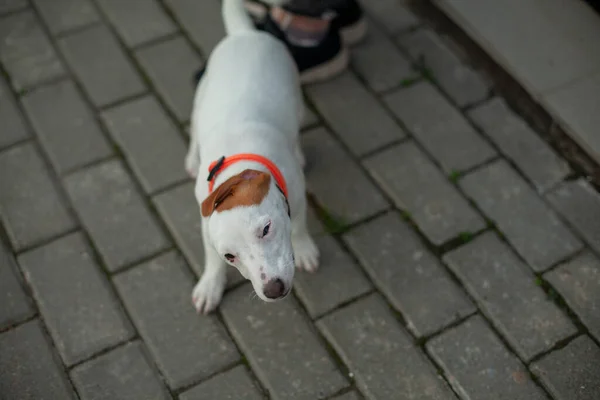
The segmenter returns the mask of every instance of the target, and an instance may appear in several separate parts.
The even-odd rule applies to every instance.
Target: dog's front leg
[[[298,213],[292,222],[292,244],[296,267],[313,273],[318,268],[319,258],[319,251],[309,232],[307,222],[306,203],[305,196],[297,210]]]
[[[209,313],[217,308],[222,298],[226,283],[226,265],[219,255],[208,240],[207,227],[204,218],[202,224],[202,231],[205,259],[204,271],[199,281],[196,285],[193,291],[193,302],[197,312],[205,314]]]

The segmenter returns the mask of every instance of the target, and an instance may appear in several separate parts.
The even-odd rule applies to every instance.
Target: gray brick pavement
[[[108,281],[94,260],[93,255],[81,234],[75,233],[19,256],[18,260],[27,281],[32,288],[32,292],[55,344],[65,363],[71,365],[81,361],[100,351],[131,338],[134,334],[133,328],[124,314]]]
[[[0,330],[23,321],[34,315],[35,311],[31,300],[27,295],[18,274],[16,264],[9,250],[4,244],[0,242],[0,304],[3,304],[0,308]]]
[[[308,95],[317,109],[324,118],[337,133],[353,153],[360,156],[403,138],[406,134],[381,106],[379,102],[358,80],[352,72],[347,72],[342,75],[328,82],[312,85],[307,88]]]
[[[178,36],[140,49],[135,54],[141,66],[160,95],[166,103],[170,111],[175,115],[179,122],[184,122],[190,119],[195,88],[192,84],[195,72],[202,63],[202,59],[194,50],[184,37]]]
[[[443,37],[428,29],[421,29],[412,33],[400,36],[398,40],[399,45],[407,51],[415,62],[422,68],[426,70],[426,74],[433,78],[438,85],[461,107],[481,101],[488,96],[490,89],[490,83],[461,60],[444,42]]]
[[[396,309],[400,311],[406,320],[408,328],[417,336],[429,335],[475,311],[474,306],[464,293],[452,280],[441,264],[397,213],[388,213],[363,225],[344,235],[344,240],[356,255],[374,282]]]
[[[600,220],[600,196],[596,190],[586,181],[581,178],[577,180],[563,183],[554,190],[546,195],[546,198],[554,208],[581,236],[587,244],[600,255],[600,225],[596,222]]]
[[[120,147],[126,159],[147,193],[152,193],[178,182],[186,180],[188,176],[181,161],[185,156],[187,146],[177,128],[160,106],[156,99],[150,96],[145,96],[109,109],[102,113],[102,118],[115,141]]]
[[[44,33],[40,22],[31,10],[27,10],[0,19],[0,60],[11,78],[12,86],[19,92],[42,82],[65,75],[66,71],[49,39]]]
[[[600,341],[600,320],[597,315],[600,315],[600,260],[593,254],[588,251],[565,263],[558,268],[548,273],[543,277],[561,294],[568,305],[574,311],[596,339]]]
[[[519,253],[535,271],[543,271],[573,254],[581,248],[582,244],[567,228],[553,211],[537,196],[532,188],[504,161],[497,161],[465,176],[459,183],[460,187],[473,199],[478,206],[497,226]]]
[[[0,149],[26,139],[31,135],[28,127],[23,116],[20,112],[15,98],[8,84],[4,78],[0,77],[0,104],[3,104],[0,108],[0,121],[2,121],[2,135],[0,135]]]
[[[396,319],[381,298],[376,295],[372,295],[319,320],[316,324],[323,332],[328,340],[339,354],[344,362],[353,372],[357,386],[367,399],[392,399],[400,393],[407,398],[419,398],[424,400],[455,399],[453,393],[437,375],[435,370],[420,350],[413,345],[408,335],[401,327]]]
[[[473,233],[485,228],[485,222],[475,209],[470,206],[466,200],[458,191],[444,176],[431,160],[411,141],[395,147],[391,147],[363,161],[366,167],[380,185],[394,201],[395,205],[404,210],[433,244],[440,245],[458,236],[462,233]]]
[[[0,13],[6,13],[22,9],[28,6],[27,0],[3,0],[0,4]]]
[[[37,149],[30,141],[26,143],[0,152],[0,168],[2,179],[0,179],[0,211],[10,240],[14,249],[20,250],[74,229],[76,224],[67,206]]]
[[[114,277],[116,286],[141,336],[170,387],[176,389],[188,386],[217,372],[239,360],[239,354],[223,327],[215,316],[200,318],[191,305],[191,295],[194,281],[190,275],[181,256],[174,252],[170,252]]]
[[[109,271],[113,272],[123,267],[164,250],[171,245],[169,240],[144,202],[141,195],[137,191],[133,181],[121,162],[112,160],[69,175],[65,180],[65,185],[75,209],[84,226],[89,233]]]
[[[218,0],[152,0],[134,8],[117,0],[43,1],[0,0],[0,243],[0,371],[0,398],[21,399],[203,399],[207,398],[345,400],[405,398],[432,399],[598,399],[596,376],[599,334],[596,321],[600,244],[596,222],[600,196],[583,178],[565,181],[573,172],[552,149],[497,97],[466,111],[456,108],[486,98],[489,83],[464,63],[451,45],[397,0],[363,0],[370,26],[369,38],[353,49],[351,71],[328,83],[306,87],[309,112],[301,139],[308,159],[307,178],[310,195],[309,224],[323,255],[317,274],[297,273],[292,297],[276,305],[260,302],[235,268],[228,268],[228,290],[216,315],[198,317],[191,304],[191,290],[203,268],[199,209],[182,164],[187,141],[181,131],[189,121],[193,95],[192,76],[223,34]],[[410,53],[414,67],[420,53],[430,65],[418,82],[405,56]]]
[[[520,170],[534,185],[539,192],[544,192],[556,185],[570,173],[570,169],[567,163],[559,157],[553,149],[545,142],[519,117],[511,111],[505,101],[500,98],[496,98],[471,110],[469,115],[480,129],[491,139],[504,155],[517,165]]]
[[[108,352],[93,360],[78,366],[72,370],[71,375],[74,384],[82,400],[104,400],[127,399],[162,400],[168,400],[172,399],[157,372],[147,358],[140,342],[135,341]]]
[[[81,28],[100,21],[100,16],[93,4],[92,0],[54,0],[50,2],[46,0],[32,0],[32,2],[39,11],[42,19],[46,24],[51,33],[57,35],[73,30]]]
[[[42,87],[28,93],[20,99],[41,143],[45,149],[55,169],[59,174],[63,174],[71,170],[108,157],[113,154],[113,149],[101,130],[95,116],[72,81],[62,81],[51,85]],[[52,103],[52,107],[47,106]]]
[[[113,24],[118,33],[128,47],[134,47],[143,43],[154,40],[173,33],[177,31],[177,27],[164,11],[161,6],[159,1],[155,0],[140,2],[142,3],[117,0],[97,0],[96,2],[100,8],[106,15],[110,23]]]
[[[147,88],[113,35],[104,25],[98,25],[62,38],[58,42],[59,47],[73,70],[76,77],[81,83],[84,89],[95,105],[101,107],[129,97],[143,93]]]
[[[570,343],[562,349],[550,354],[533,364],[532,370],[556,400],[593,400],[600,397],[600,382],[598,378],[600,371],[600,348],[586,336],[581,336]]]
[[[9,331],[0,334],[0,348],[2,352],[0,359],[0,385],[2,396],[7,399],[37,400],[45,398],[71,400],[76,398],[63,369],[54,354],[49,341],[42,330],[40,321],[36,319],[19,326]]]
[[[470,243],[445,255],[444,259],[459,278],[478,303],[482,311],[490,317],[492,321],[523,359],[528,360],[541,353],[548,350],[562,340],[576,333],[576,328],[562,311],[547,297],[541,287],[536,286],[535,276],[494,233],[489,232],[477,238]]]
[[[420,82],[408,88],[402,88],[385,97],[386,104],[397,117],[440,165],[447,174],[464,171],[491,159],[496,155],[496,151],[482,138],[459,112],[428,82]]]
[[[181,400],[204,400],[225,399],[248,400],[261,400],[264,398],[257,386],[243,366],[237,366],[231,370],[220,374],[206,381],[183,393],[179,398]]]
[[[334,219],[341,225],[351,224],[376,214],[388,208],[388,203],[375,185],[369,181],[365,173],[355,164],[351,158],[335,140],[325,128],[315,128],[302,135],[302,143],[307,161],[308,167],[306,174],[308,191],[315,194],[321,204]],[[350,198],[358,201],[348,202]],[[346,179],[339,179],[340,175]]]
[[[365,42],[355,48],[351,53],[351,61],[358,74],[365,80],[370,88],[377,92],[381,92],[392,89],[416,77],[418,73],[412,69],[410,62],[404,56],[396,47],[392,40],[387,37],[377,26],[370,21],[369,28],[369,32]]]
[[[525,366],[504,345],[498,337],[485,322],[481,316],[477,315],[458,326],[449,330],[428,342],[426,347],[432,356],[443,369],[448,380],[460,397],[464,399],[491,400],[547,400],[543,392],[532,380]]]
[[[269,392],[272,399],[302,399],[310,400],[326,398],[347,386],[348,382],[338,369],[296,302],[292,300],[274,304],[268,304],[256,301],[251,296],[251,284],[245,284],[225,296],[221,308],[224,318],[240,348],[247,356],[250,364],[258,378]]]

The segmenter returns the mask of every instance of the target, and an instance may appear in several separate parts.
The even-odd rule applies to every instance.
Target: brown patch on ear
[[[238,174],[233,176],[225,181],[218,187],[202,202],[201,209],[202,216],[207,217],[216,211],[225,211],[240,206],[249,206],[261,203],[269,190],[271,175],[260,171],[248,169]]]

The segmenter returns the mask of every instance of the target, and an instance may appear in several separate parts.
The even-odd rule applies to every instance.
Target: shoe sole
[[[300,81],[302,85],[326,81],[342,73],[347,69],[349,62],[349,53],[347,48],[343,47],[341,51],[333,58],[329,61],[302,72],[300,76]]]

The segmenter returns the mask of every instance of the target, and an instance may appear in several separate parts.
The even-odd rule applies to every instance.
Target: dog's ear
[[[230,209],[237,206],[248,206],[254,204],[259,204],[268,192],[271,177],[270,174],[255,170],[247,169],[227,180],[214,190],[201,204],[201,213],[203,217],[208,217],[215,211],[222,211]]]

